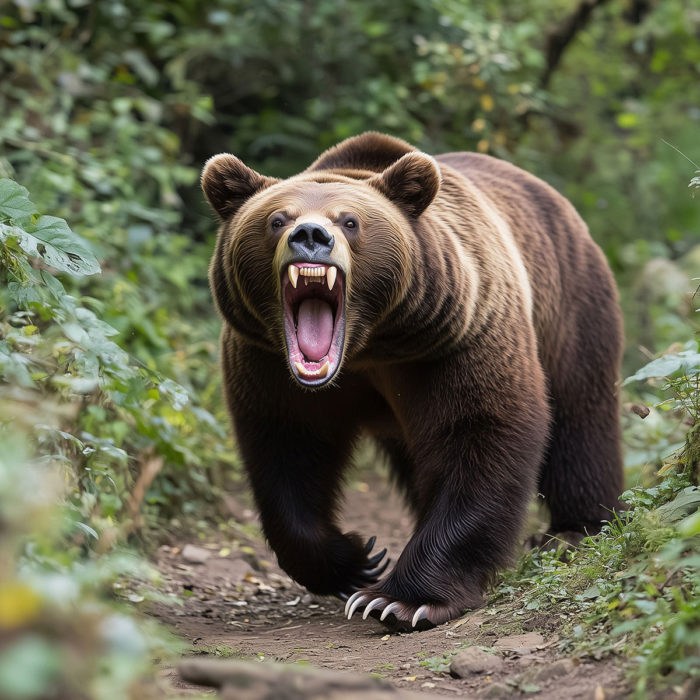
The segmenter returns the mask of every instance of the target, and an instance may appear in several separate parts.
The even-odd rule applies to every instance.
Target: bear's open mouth
[[[330,381],[338,368],[342,356],[345,332],[344,273],[337,266],[298,262],[289,264],[282,274],[281,284],[285,334],[290,366],[296,379],[304,386],[320,386]]]

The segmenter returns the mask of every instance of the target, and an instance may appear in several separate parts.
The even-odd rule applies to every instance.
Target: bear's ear
[[[277,179],[263,176],[247,166],[238,158],[230,154],[224,153],[211,157],[206,163],[201,176],[201,186],[208,201],[220,218],[224,220],[233,216],[244,203],[257,192],[277,182]]]
[[[411,218],[418,218],[433,200],[439,191],[441,180],[441,174],[437,162],[430,156],[421,152],[415,151],[406,154],[381,173],[371,178],[367,182],[378,190],[397,205]]]

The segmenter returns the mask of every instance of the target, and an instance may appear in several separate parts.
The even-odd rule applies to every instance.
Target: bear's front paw
[[[362,618],[366,619],[369,615],[379,620],[393,631],[400,632],[423,631],[432,628],[457,616],[461,613],[452,606],[436,603],[430,603],[419,605],[398,600],[388,595],[369,590],[361,590],[354,593],[346,602],[345,613],[350,620],[356,611],[363,611]]]
[[[362,588],[375,584],[391,562],[389,558],[384,559],[387,552],[386,548],[370,557],[370,554],[376,541],[376,536],[372,536],[367,540],[362,552],[362,556],[364,560],[362,566],[353,574],[349,578],[345,587],[336,594],[342,600],[347,601],[349,596]]]

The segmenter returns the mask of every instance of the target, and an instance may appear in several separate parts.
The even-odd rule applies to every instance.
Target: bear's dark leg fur
[[[343,468],[346,464],[356,434],[346,416],[339,420],[332,407],[339,404],[338,397],[327,396],[321,399],[292,385],[285,368],[272,356],[253,348],[229,345],[229,351],[222,359],[227,398],[235,426],[238,444],[249,478],[260,514],[263,530],[283,569],[298,582],[316,594],[332,594],[345,598],[359,588],[375,582],[389,563],[382,560],[386,551],[371,555],[374,538],[365,543],[356,533],[342,533],[336,525],[336,512]]]
[[[613,508],[619,508],[619,497],[623,487],[623,475],[621,461],[619,411],[617,386],[622,345],[621,321],[611,280],[598,279],[588,301],[582,296],[576,319],[570,319],[577,332],[569,334],[566,346],[549,373],[550,391],[553,409],[553,419],[549,448],[543,464],[538,487],[551,514],[550,534],[568,533],[597,533],[603,520],[610,520]]]
[[[347,613],[363,608],[402,630],[440,623],[482,603],[482,590],[497,569],[507,564],[513,554],[546,446],[549,418],[542,371],[536,358],[532,338],[504,345],[482,337],[472,349],[442,362],[397,369],[388,381],[392,394],[400,397],[399,422],[405,426],[406,446],[418,468],[411,483],[419,506],[415,531],[391,573],[383,580],[358,592],[348,602]],[[503,354],[503,360],[494,370],[493,353]],[[427,414],[426,406],[437,407]]]

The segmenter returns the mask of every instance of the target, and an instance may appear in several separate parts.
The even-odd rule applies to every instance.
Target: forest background
[[[600,634],[627,622],[637,659],[631,672],[642,691],[697,672],[700,631],[697,470],[700,357],[697,350],[700,262],[700,171],[700,0],[533,0],[516,2],[433,0],[376,3],[371,0],[183,0],[179,2],[122,0],[16,0],[0,5],[0,485],[0,697],[43,698],[48,688],[81,688],[87,697],[125,697],[151,669],[151,659],[178,648],[161,628],[138,617],[144,595],[123,581],[152,579],[144,558],[169,531],[215,528],[228,517],[222,495],[245,487],[223,407],[217,365],[218,320],[208,290],[206,272],[216,227],[197,184],[201,166],[213,154],[229,150],[266,175],[291,176],[340,139],[371,129],[398,135],[430,153],[472,149],[507,159],[541,177],[572,200],[608,257],[620,288],[626,323],[625,377],[637,373],[625,386],[623,419],[630,514],[618,523],[620,542],[642,532],[645,540],[618,553],[627,563],[642,562],[656,583],[640,575],[603,599],[604,605],[627,594],[624,616],[610,608]],[[657,509],[670,502],[682,507],[660,525]]]

